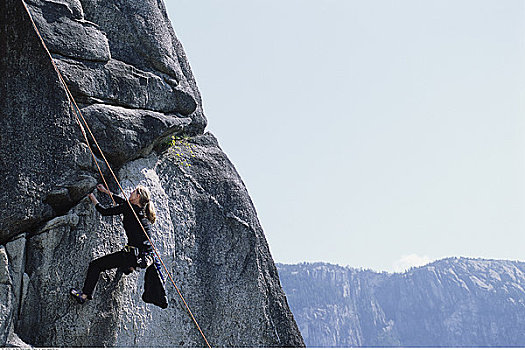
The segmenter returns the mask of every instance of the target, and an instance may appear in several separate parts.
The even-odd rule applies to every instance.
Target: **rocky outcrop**
[[[305,346],[289,308],[253,205],[244,184],[212,134],[203,132],[207,121],[202,112],[200,95],[181,46],[174,34],[162,3],[158,1],[68,0],[27,0],[29,10],[102,149],[127,192],[142,183],[151,190],[159,219],[153,227],[153,240],[211,345],[220,347]],[[92,301],[80,306],[67,297],[70,286],[81,286],[89,263],[93,259],[120,249],[126,241],[119,217],[102,218],[85,197],[99,181],[95,161],[108,173],[97,152],[94,161],[78,126],[66,93],[48,55],[39,41],[21,0],[8,0],[0,4],[0,67],[6,75],[0,94],[0,114],[5,126],[0,129],[0,160],[5,184],[0,201],[0,344],[17,346],[90,347],[122,346],[159,347],[201,347],[206,345],[171,284],[166,284],[170,306],[164,310],[142,302],[143,271],[127,275],[114,271],[103,272]],[[113,191],[118,193],[116,183],[109,181]]]
[[[117,167],[134,157],[138,157],[151,150],[151,145],[167,134],[184,130],[188,134],[201,134],[206,124],[200,103],[200,96],[182,49],[169,24],[163,5],[155,1],[109,1],[47,0],[29,0],[27,5],[58,67],[89,121],[99,123],[94,128],[95,136],[104,142],[104,151]],[[1,93],[0,116],[4,123],[0,133],[1,176],[7,180],[5,190],[0,193],[0,211],[8,214],[0,223],[0,242],[11,238],[70,208],[95,180],[89,179],[95,166],[85,144],[78,142],[82,137],[67,96],[35,32],[20,0],[2,1],[2,36],[0,64],[5,77]],[[124,33],[122,27],[135,24]],[[152,27],[140,21],[157,24]],[[142,64],[133,66],[138,60]]]
[[[383,346],[422,347],[525,347],[525,320],[522,316],[525,310],[525,262],[456,258],[449,258],[399,274],[377,273],[367,270],[360,270],[321,263],[292,265],[278,265],[282,283],[307,346],[322,347]]]
[[[13,284],[9,273],[7,253],[4,247],[0,247],[0,294],[2,302],[0,305],[0,341],[5,344],[9,335],[10,327],[12,324],[12,319],[14,311],[14,301]]]
[[[0,131],[0,172],[3,188],[0,192],[0,212],[2,216],[0,223],[0,242],[5,242],[38,224],[57,215],[47,200],[54,196],[52,191],[60,190],[69,201],[68,206],[80,199],[74,192],[86,192],[76,184],[78,180],[91,178],[93,183],[97,182],[92,176],[92,161],[85,144],[77,142],[82,136],[71,112],[65,91],[61,85],[48,57],[42,48],[20,1],[13,0],[0,2],[0,69],[3,75],[0,91],[0,117],[2,124]]]

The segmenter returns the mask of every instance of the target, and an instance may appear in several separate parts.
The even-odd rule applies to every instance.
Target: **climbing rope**
[[[90,128],[79,108],[63,77],[55,63],[53,58],[46,45],[37,27],[27,6],[23,0],[21,1],[28,15],[34,29],[39,39],[51,61],[52,65],[65,89],[68,97],[69,102],[85,140],[94,161],[113,202],[115,205],[115,201],[108,186],[105,178],[98,163],[95,155],[91,147],[84,127],[87,129],[106,165],[114,179],[131,210],[153,249],[155,254],[164,268],[169,278],[185,306],[190,316],[204,340],[208,348],[212,348],[210,345],[187,303],[179,289],[175,283],[171,274],[162,259],[157,249],[143,226],[141,221],[133,209],[125,192],[112,169]],[[81,118],[84,125],[83,126],[80,120]]]

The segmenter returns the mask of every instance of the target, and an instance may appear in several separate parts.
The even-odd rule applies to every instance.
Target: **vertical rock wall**
[[[206,124],[197,87],[181,46],[174,34],[161,1],[28,0],[27,4],[54,58],[113,168],[118,171],[119,180],[128,192],[141,183],[151,189],[159,220],[153,227],[153,240],[212,346],[305,346],[289,308],[255,210],[241,179],[213,136],[203,131]],[[63,87],[32,27],[21,0],[7,0],[0,5],[1,64],[6,80],[1,90],[1,117],[6,127],[0,130],[2,176],[7,180],[1,193],[0,254],[0,344],[69,347],[137,346],[142,347],[204,347],[204,342],[171,284],[166,284],[170,305],[166,310],[142,302],[144,271],[125,275],[115,270],[102,273],[92,301],[80,306],[68,298],[69,287],[82,285],[89,261],[120,249],[126,243],[120,217],[102,218],[85,197],[100,180],[91,157],[75,122]],[[172,135],[185,135],[171,145]],[[109,184],[116,193],[115,182]]]
[[[61,197],[63,203],[76,201],[80,199],[78,192],[86,189],[83,185],[86,181],[91,185],[95,180],[90,177],[91,158],[85,145],[79,142],[81,135],[71,113],[66,94],[51,64],[48,56],[43,50],[26,13],[20,1],[7,0],[0,3],[0,70],[2,74],[2,83],[0,87],[0,118],[2,125],[0,129],[0,177],[2,181],[2,191],[0,191],[0,212],[2,216],[0,223],[0,243],[9,239],[56,214],[52,207],[54,198]]]

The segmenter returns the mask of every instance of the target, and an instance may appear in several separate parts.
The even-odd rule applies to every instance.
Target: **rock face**
[[[13,284],[9,274],[7,253],[4,247],[0,247],[0,295],[3,302],[0,306],[0,340],[4,345],[8,338],[14,310],[14,299]]]
[[[152,239],[211,345],[216,347],[305,346],[289,308],[253,205],[242,181],[212,134],[203,132],[207,122],[202,112],[201,98],[184,53],[171,27],[162,2],[155,0],[27,0],[27,5],[55,61],[119,180],[128,193],[141,183],[151,189],[158,220],[153,226]],[[114,270],[102,273],[92,301],[80,306],[66,296],[71,286],[81,287],[89,262],[93,259],[118,250],[126,243],[121,221],[118,217],[102,218],[85,197],[99,181],[95,160],[108,176],[108,170],[100,159],[93,160],[52,62],[36,35],[21,0],[5,0],[0,5],[0,68],[5,74],[0,92],[2,127],[0,131],[0,160],[4,181],[0,201],[0,345],[70,347],[138,346],[143,347],[201,347],[206,346],[172,285],[166,284],[170,305],[166,310],[142,302],[143,272],[124,275]],[[117,193],[117,185],[110,180],[110,187]]]
[[[318,347],[392,346],[411,347],[521,347],[525,346],[525,288],[525,262],[519,262],[458,258],[449,258],[399,274],[376,273],[371,271],[354,269],[321,263],[292,265],[278,265],[280,277],[292,309],[307,346]]]

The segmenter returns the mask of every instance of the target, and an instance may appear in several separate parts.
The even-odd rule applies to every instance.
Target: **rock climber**
[[[93,295],[94,290],[101,272],[107,270],[114,268],[119,268],[126,274],[133,272],[137,267],[144,268],[153,263],[153,251],[150,243],[132,211],[136,213],[149,237],[150,233],[150,224],[154,224],[156,217],[155,210],[151,198],[150,192],[145,186],[138,186],[131,194],[129,198],[132,209],[125,199],[113,194],[112,195],[116,203],[114,206],[106,207],[99,203],[92,192],[88,196],[97,210],[102,216],[123,215],[123,226],[128,239],[127,245],[120,251],[106,255],[92,261],[89,265],[84,285],[82,290],[77,290],[71,287],[70,294],[78,303],[83,304],[87,299],[91,300]],[[97,185],[98,190],[109,195],[110,191],[105,188],[102,184]]]

